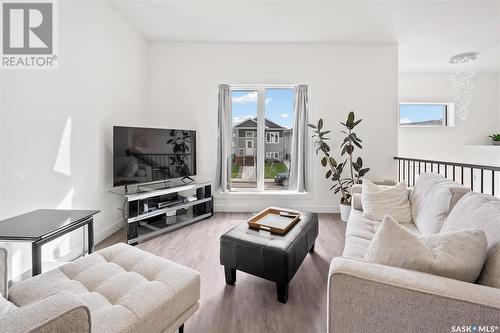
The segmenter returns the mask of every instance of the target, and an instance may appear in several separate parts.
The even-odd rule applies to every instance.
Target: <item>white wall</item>
[[[2,144],[3,140],[2,139],[2,134],[3,132],[1,131],[2,127],[3,107],[3,72],[4,71],[0,70],[0,218],[1,216],[3,211],[2,188],[3,188],[2,177],[3,161],[4,161],[2,152],[3,150]]]
[[[112,185],[111,153],[112,124],[140,124],[146,104],[147,74],[147,44],[106,2],[59,2],[59,68],[55,70],[18,70],[4,71],[1,138],[3,154],[2,165],[2,218],[40,208],[57,208],[98,209],[102,212],[95,217],[96,243],[121,227],[121,198],[108,192]],[[59,239],[43,248],[43,259],[48,260],[54,257],[67,256],[80,249],[81,231],[76,231],[69,237]],[[30,268],[30,245],[11,245],[10,250],[13,263],[11,276],[15,277]]]
[[[500,74],[498,74],[497,77],[497,131],[495,132],[500,133]]]
[[[338,133],[341,124],[351,109],[364,120],[359,127],[358,133],[366,145],[362,155],[367,165],[372,168],[369,177],[377,180],[394,179],[395,165],[392,158],[397,152],[397,45],[313,44],[279,44],[155,43],[150,46],[150,108],[152,125],[159,127],[190,128],[197,129],[199,178],[214,179],[216,164],[217,126],[217,102],[218,84],[308,84],[310,92],[311,123],[323,117],[327,127]],[[326,181],[318,160],[314,155],[312,165],[311,194],[288,199],[278,195],[243,195],[237,194],[219,195],[216,201],[216,210],[251,211],[271,205],[278,205],[322,211],[338,211],[337,202],[329,190],[331,184]],[[340,134],[334,138],[339,140]]]
[[[487,145],[491,142],[487,136],[494,132],[500,132],[500,92],[498,75],[492,74],[478,74],[474,79],[474,93],[470,109],[470,117],[464,121],[456,118],[455,127],[439,128],[399,127],[398,156],[463,162],[468,162],[468,155],[465,151],[467,145]],[[399,102],[453,102],[449,74],[399,74]]]

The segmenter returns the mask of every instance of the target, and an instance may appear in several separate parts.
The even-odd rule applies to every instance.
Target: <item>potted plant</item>
[[[362,140],[355,134],[353,130],[363,119],[356,120],[352,110],[348,115],[346,122],[340,124],[345,128],[340,132],[345,135],[340,146],[341,150],[341,157],[347,155],[344,161],[338,163],[331,155],[331,149],[327,142],[330,138],[327,136],[331,131],[323,129],[324,124],[323,119],[319,119],[317,124],[309,124],[307,125],[315,130],[313,136],[317,155],[321,152],[322,156],[321,161],[321,165],[327,169],[325,175],[326,179],[330,179],[333,183],[330,189],[336,194],[340,193],[341,199],[339,204],[342,221],[347,222],[350,214],[351,204],[351,189],[352,185],[360,183],[362,177],[371,169],[367,168],[363,168],[363,160],[359,157],[355,159],[353,155],[355,148],[362,149]],[[348,177],[342,177],[344,171],[347,165],[349,172]]]
[[[489,136],[492,140],[492,145],[500,145],[500,134],[493,134]]]

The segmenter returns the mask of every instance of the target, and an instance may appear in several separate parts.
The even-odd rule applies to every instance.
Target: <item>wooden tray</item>
[[[283,235],[287,233],[296,223],[300,221],[300,212],[293,210],[275,207],[270,207],[258,213],[250,219],[247,222],[250,228],[255,229],[261,230],[268,231],[275,234]]]

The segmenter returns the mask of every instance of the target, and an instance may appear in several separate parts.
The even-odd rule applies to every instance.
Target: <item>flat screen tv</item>
[[[196,131],[192,130],[146,128],[113,126],[113,178],[114,186],[119,186],[157,182],[177,178],[183,178],[196,175]]]

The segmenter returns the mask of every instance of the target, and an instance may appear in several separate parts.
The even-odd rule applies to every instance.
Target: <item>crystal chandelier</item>
[[[474,87],[472,80],[476,73],[476,71],[473,67],[472,63],[477,57],[477,53],[464,53],[452,56],[449,62],[455,66],[455,72],[450,75],[450,79],[452,84],[452,92],[455,105],[456,115],[462,120],[467,119],[470,113],[469,107],[471,103]]]

